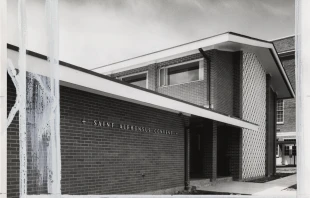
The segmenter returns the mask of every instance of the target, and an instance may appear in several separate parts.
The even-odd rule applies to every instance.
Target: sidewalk
[[[285,189],[297,183],[296,176],[296,174],[290,176],[279,179],[264,183],[241,182],[232,181],[232,182],[219,183],[219,184],[212,186],[202,186],[196,190],[212,192],[231,193],[250,195],[278,195],[292,197],[296,196],[296,191],[282,191]]]

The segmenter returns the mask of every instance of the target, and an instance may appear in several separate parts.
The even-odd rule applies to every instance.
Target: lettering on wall
[[[137,131],[149,133],[163,134],[170,135],[175,135],[179,134],[170,130],[155,128],[144,127],[142,126],[131,125],[120,123],[109,122],[101,120],[92,120],[92,121],[91,125],[93,126],[107,128],[112,128],[124,130],[133,131]],[[84,119],[83,119],[80,121],[84,124],[86,124],[88,122]]]

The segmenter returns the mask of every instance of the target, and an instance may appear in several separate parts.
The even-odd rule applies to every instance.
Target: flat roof
[[[264,68],[265,71],[272,76],[271,85],[275,92],[277,93],[278,97],[283,99],[296,97],[294,91],[287,75],[280,60],[274,45],[273,42],[255,38],[231,32],[228,32],[206,38],[169,48],[151,53],[125,60],[91,69],[93,71],[108,75],[119,72],[143,67],[148,65],[165,61],[197,53],[200,48],[205,51],[207,50],[216,49],[226,51],[246,51],[255,53]]]
[[[209,109],[171,97],[156,92],[123,82],[96,72],[92,71],[61,61],[59,63],[60,66],[59,71],[60,76],[59,79],[62,86],[70,87],[92,93],[135,103],[176,113],[181,113],[189,116],[193,115],[217,121],[231,125],[256,131],[258,130],[258,125],[244,120],[217,112],[211,109]],[[45,76],[49,76],[47,56],[30,51],[27,51],[27,71]],[[8,44],[8,57],[17,68],[18,66],[18,47]]]

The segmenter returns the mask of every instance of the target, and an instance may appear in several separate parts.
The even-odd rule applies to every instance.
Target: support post
[[[189,127],[185,127],[185,135],[184,133],[185,141],[185,190],[189,190],[190,186],[190,178],[189,173],[190,175],[190,169],[189,165],[190,157],[189,155],[190,151],[190,131]]]
[[[216,182],[217,178],[217,136],[218,132],[217,134],[218,125],[216,121],[213,121],[212,126],[212,163],[211,161],[212,165],[211,182]]]
[[[7,198],[7,36],[6,32],[7,24],[7,0],[2,0],[0,3],[0,198]]]

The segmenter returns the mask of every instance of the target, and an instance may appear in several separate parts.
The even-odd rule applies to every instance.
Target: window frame
[[[145,72],[146,76],[146,87],[144,88],[148,89],[148,83],[149,85],[148,80],[148,71],[144,71],[142,72],[134,73],[118,77],[116,78],[124,82],[125,82],[127,81],[123,81],[123,78],[132,77],[137,75],[144,74]],[[131,84],[130,82],[129,84]],[[143,88],[142,86],[141,88]]]
[[[159,68],[158,73],[158,87],[167,87],[172,86],[185,84],[194,82],[203,81],[204,79],[204,58],[201,58],[197,59],[180,63],[171,65],[165,66],[161,68]],[[163,72],[165,76],[166,82],[168,77],[168,72],[167,72],[169,68],[171,68],[176,67],[184,65],[191,63],[195,63],[193,62],[198,62],[199,65],[198,74],[199,79],[194,81],[187,82],[176,84],[171,85],[167,85],[167,82],[164,83],[164,85],[161,85],[161,70],[164,70],[164,72]]]
[[[278,100],[277,101],[276,104],[277,102],[276,107],[276,124],[284,124],[284,100],[282,99]],[[278,107],[278,102],[281,101],[282,101],[282,107],[283,105],[282,114],[282,122],[278,122],[278,110],[279,112]]]

